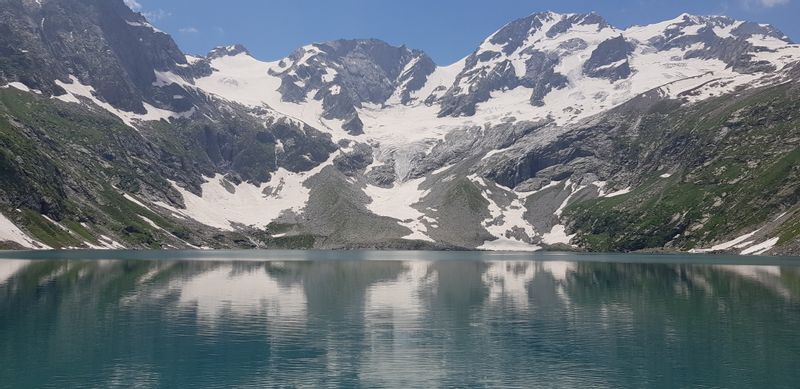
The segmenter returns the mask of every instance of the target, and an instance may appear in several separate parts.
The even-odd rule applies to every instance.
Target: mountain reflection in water
[[[431,260],[247,261],[45,260],[0,260],[0,386],[19,387],[68,386],[319,386],[378,387],[493,386],[526,387],[757,386],[790,387],[800,380],[800,303],[800,271],[796,267],[625,263],[574,261],[435,260],[437,253],[430,253]]]

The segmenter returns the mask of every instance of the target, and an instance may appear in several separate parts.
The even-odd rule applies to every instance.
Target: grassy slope
[[[640,135],[628,141],[627,148],[642,151],[642,159],[647,160],[647,150],[667,149],[672,145],[678,145],[675,158],[680,174],[664,180],[655,169],[642,176],[642,182],[629,194],[614,198],[599,199],[574,205],[566,211],[579,235],[579,242],[590,250],[603,251],[628,251],[667,246],[682,249],[689,249],[753,230],[796,205],[800,198],[800,96],[791,86],[785,85],[749,93],[745,98],[733,99],[729,97],[711,100],[687,109],[680,109],[666,116],[652,114],[643,120]],[[786,226],[781,231],[781,244],[796,240],[800,233],[800,223]]]
[[[52,247],[81,247],[86,242],[97,245],[99,235],[110,236],[132,247],[158,248],[164,242],[176,243],[189,235],[186,229],[163,217],[124,198],[111,184],[125,191],[136,191],[145,186],[156,191],[167,191],[170,185],[158,174],[150,174],[153,157],[158,155],[136,131],[104,113],[95,113],[74,105],[44,99],[10,89],[2,89],[0,93],[0,183],[3,213],[38,240]],[[144,221],[140,215],[149,219],[162,228],[157,228]],[[46,215],[59,222],[61,227],[41,216]]]

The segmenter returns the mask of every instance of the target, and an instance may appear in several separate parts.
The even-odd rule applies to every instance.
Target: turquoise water
[[[106,252],[2,253],[0,261],[0,387],[402,387],[797,387],[800,378],[800,260],[702,256],[649,256],[561,254],[511,255],[476,253],[396,252]]]

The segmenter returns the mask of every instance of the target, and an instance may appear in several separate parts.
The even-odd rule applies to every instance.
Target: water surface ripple
[[[19,388],[58,387],[568,387],[797,387],[800,375],[800,260],[698,256],[628,256],[568,254],[502,255],[482,253],[391,252],[318,252],[115,252],[2,253],[0,261],[0,387]]]

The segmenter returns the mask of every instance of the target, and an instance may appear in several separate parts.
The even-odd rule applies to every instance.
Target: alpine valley
[[[721,17],[684,15],[652,25],[617,28],[596,14],[539,13],[508,23],[458,63],[440,66],[421,51],[372,39],[312,43],[273,63],[257,59],[241,46],[218,47],[205,56],[185,55],[172,39],[119,0],[0,0],[0,240],[3,248],[320,248],[642,251],[655,250],[785,255],[800,254],[800,48],[775,27]]]

